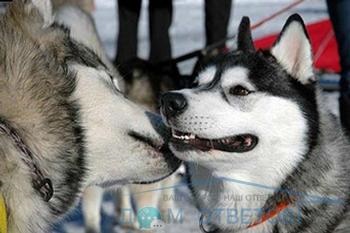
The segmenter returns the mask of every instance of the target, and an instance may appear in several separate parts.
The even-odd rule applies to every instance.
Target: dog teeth
[[[195,139],[197,137],[195,135],[191,133],[189,136],[189,139]]]
[[[194,134],[190,133],[182,133],[177,131],[173,129],[172,132],[173,139],[174,138],[181,140],[192,140],[196,138],[196,136]]]
[[[223,144],[230,144],[231,142],[232,141],[228,138],[224,139],[222,139],[219,141]]]
[[[173,135],[174,138],[183,140],[185,138],[183,136]]]

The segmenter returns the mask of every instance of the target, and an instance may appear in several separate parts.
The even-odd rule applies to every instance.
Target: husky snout
[[[168,118],[176,117],[176,116],[181,114],[182,113],[187,109],[188,105],[187,100],[183,94],[179,93],[172,92],[168,92],[168,93],[163,94],[161,98],[161,110],[164,116]]]

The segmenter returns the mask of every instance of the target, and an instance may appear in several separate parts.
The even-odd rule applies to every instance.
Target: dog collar
[[[290,205],[292,201],[288,199],[286,199],[277,203],[275,208],[272,209],[267,211],[256,221],[255,221],[247,226],[248,229],[256,226],[263,223],[276,216],[284,210]],[[215,229],[211,230],[206,230],[204,226],[204,215],[201,215],[199,222],[200,229],[202,232],[203,233],[218,233],[220,232],[219,228],[216,227]]]
[[[258,220],[254,222],[247,226],[249,227],[247,228],[251,228],[267,221],[272,218],[276,216],[284,210],[291,204],[291,200],[287,199],[286,199],[277,203],[275,208],[273,208],[264,213]]]
[[[4,198],[2,194],[0,192],[0,233],[7,233],[7,212]]]
[[[54,192],[52,183],[50,179],[45,177],[39,168],[36,162],[32,152],[29,148],[23,141],[15,129],[10,126],[7,122],[0,118],[0,133],[6,134],[13,142],[16,147],[17,147],[21,154],[21,160],[30,168],[33,187],[39,192],[44,201],[48,202],[52,197]]]

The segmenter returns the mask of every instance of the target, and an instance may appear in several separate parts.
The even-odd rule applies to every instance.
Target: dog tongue
[[[214,149],[213,142],[210,140],[202,139],[194,138],[196,139],[186,140],[182,140],[174,139],[173,137],[172,141],[176,143],[185,144],[191,145],[192,146],[200,150],[205,152],[210,150],[213,149]]]
[[[256,146],[258,142],[258,138],[252,135],[247,134],[245,135],[241,135],[233,137],[227,143],[227,139],[225,142],[219,141],[215,141],[214,146],[214,148],[220,150],[230,152],[246,152],[251,150]]]

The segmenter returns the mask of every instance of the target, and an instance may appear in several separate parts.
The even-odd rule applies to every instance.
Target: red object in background
[[[315,61],[315,66],[318,70],[337,73],[340,72],[340,67],[338,50],[336,41],[332,26],[332,25],[329,19],[327,19],[314,23],[310,24],[306,26],[311,40]],[[258,48],[265,49],[270,48],[277,38],[278,34],[272,34],[264,37],[260,39],[255,40],[255,46]]]

